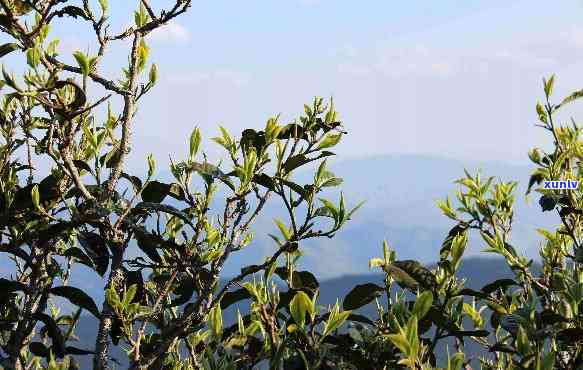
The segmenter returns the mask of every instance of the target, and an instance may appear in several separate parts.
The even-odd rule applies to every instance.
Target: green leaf
[[[149,81],[151,85],[155,85],[157,81],[158,77],[158,69],[156,64],[152,64],[150,69],[149,76]]]
[[[201,141],[201,135],[200,130],[197,126],[193,131],[190,137],[190,159],[193,160],[198,152]]]
[[[297,124],[289,124],[285,126],[284,126],[279,133],[278,138],[281,139],[290,139],[294,138],[303,139],[307,141],[309,138],[303,127]]]
[[[6,43],[0,46],[0,57],[2,57],[20,48],[18,44],[14,43]]]
[[[143,71],[146,65],[148,58],[149,54],[149,50],[150,50],[145,41],[144,38],[142,38],[138,47],[138,58],[137,67],[138,71]]]
[[[171,188],[171,184],[162,183],[158,181],[150,181],[144,188],[141,194],[142,200],[145,202],[158,203],[162,202],[169,193]]]
[[[64,355],[64,349],[65,341],[63,336],[57,324],[54,319],[50,316],[46,314],[42,313],[34,313],[34,318],[44,323],[45,327],[44,329],[48,334],[52,341],[52,347],[57,357],[62,358]]]
[[[161,263],[162,260],[157,250],[157,248],[162,246],[160,242],[162,241],[158,238],[151,234],[146,232],[136,232],[136,238],[138,246],[151,260],[157,263]]]
[[[334,153],[326,151],[322,151],[318,156],[311,158],[303,154],[298,154],[290,157],[286,160],[282,166],[286,173],[288,173],[304,165],[317,160],[323,158],[334,155]]]
[[[73,53],[73,55],[76,60],[81,71],[84,76],[88,76],[91,71],[91,68],[90,63],[88,58],[85,54],[80,51],[77,51]]]
[[[219,303],[213,307],[209,312],[209,319],[208,321],[211,331],[215,337],[215,338],[220,339],[222,336],[223,328],[222,311]]]
[[[574,101],[582,98],[583,96],[583,90],[578,90],[573,93],[565,98],[559,105],[555,106],[555,110],[561,108],[561,107]]]
[[[274,221],[279,229],[285,240],[290,240],[291,236],[291,234],[289,230],[282,221],[278,219],[274,219]]]
[[[79,7],[75,6],[66,6],[59,11],[61,14],[65,14],[74,18],[80,17],[86,20],[90,20],[89,18],[83,9]]]
[[[107,270],[109,263],[109,252],[107,248],[105,241],[98,233],[82,232],[77,235],[78,239],[83,248],[87,253],[90,257],[93,263],[95,270],[100,276],[104,276]]]
[[[94,315],[96,318],[100,319],[100,313],[98,308],[92,298],[86,293],[82,290],[78,288],[69,286],[51,287],[50,293],[57,296],[60,296],[67,299],[73,304],[85,309]]]
[[[401,261],[396,261],[384,268],[395,277],[397,281],[412,289],[417,287],[419,285],[425,289],[434,290],[437,286],[437,282],[435,277],[432,272],[415,260],[405,260]]]
[[[108,0],[98,0],[103,13],[107,13],[107,12],[109,8]]]
[[[231,292],[227,292],[223,297],[221,300],[221,309],[225,309],[235,303],[246,299],[250,299],[251,295],[247,289],[241,288],[239,289]]]
[[[256,183],[263,186],[268,189],[274,191],[275,189],[275,184],[274,179],[264,173],[259,173],[261,174],[255,174],[253,180]]]
[[[412,313],[417,316],[417,318],[421,320],[427,314],[433,303],[433,293],[430,291],[425,291],[418,296],[414,304]]]
[[[410,352],[410,347],[409,343],[405,337],[405,336],[399,333],[400,334],[392,334],[387,336],[390,341],[404,354],[408,354],[409,350]]]
[[[89,173],[93,173],[92,169],[91,168],[86,162],[79,160],[74,160],[73,162],[78,169],[81,169],[86,171]]]
[[[543,78],[544,91],[547,98],[551,96],[552,94],[554,85],[555,77],[553,74],[548,80],[547,80]]]
[[[506,291],[507,288],[513,285],[517,285],[516,281],[515,281],[511,279],[498,279],[493,282],[488,284],[481,288],[481,291],[485,294],[490,294],[498,290],[498,289],[502,289],[502,291]]]
[[[557,333],[557,339],[562,342],[569,343],[575,343],[580,341],[583,340],[583,329],[579,327],[573,327],[575,328],[570,328],[562,330],[561,331]]]
[[[327,180],[322,183],[321,187],[333,187],[341,185],[343,183],[343,179],[341,178],[334,177]]]
[[[368,283],[360,285],[356,285],[346,296],[343,301],[343,310],[353,310],[361,307],[371,302],[378,297],[384,292],[385,288],[372,283]]]
[[[332,147],[338,144],[341,139],[342,135],[341,133],[336,134],[330,133],[329,133],[325,135],[325,136],[318,145],[317,150],[320,150]]]
[[[338,329],[348,318],[351,314],[351,311],[338,312],[338,306],[336,305],[333,309],[326,322],[324,331],[322,336],[326,336]]]
[[[295,289],[302,290],[306,290],[314,292],[319,288],[319,283],[317,279],[311,272],[307,271],[295,271],[294,269],[292,276],[292,284]],[[288,277],[288,272],[287,268],[283,267],[277,267],[274,271],[282,280],[286,281]]]
[[[302,291],[298,291],[295,295],[290,302],[289,306],[290,312],[294,320],[299,327],[303,329],[305,324],[305,317],[306,313],[313,314],[314,311],[310,297],[306,293]]]
[[[42,210],[42,208],[40,204],[40,197],[38,185],[35,184],[32,189],[31,192],[32,201],[34,206],[36,210]]]
[[[27,291],[27,289],[26,285],[22,283],[17,281],[0,278],[0,295],[6,295],[6,294],[18,291],[22,291],[23,292]]]
[[[177,288],[174,292],[178,297],[172,300],[169,307],[174,307],[182,305],[188,302],[191,298],[196,288],[195,284],[193,279],[187,275],[181,279],[179,284]]]

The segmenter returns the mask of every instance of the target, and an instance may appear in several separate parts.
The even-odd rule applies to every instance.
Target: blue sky
[[[558,96],[583,87],[583,77],[580,73],[583,54],[583,3],[579,0],[557,2],[506,0],[481,1],[471,0],[417,1],[404,2],[324,0],[196,1],[188,13],[149,37],[152,60],[159,65],[161,77],[159,85],[143,102],[139,112],[132,163],[141,168],[143,158],[152,151],[163,164],[170,153],[185,153],[186,139],[194,125],[200,126],[207,138],[214,136],[219,123],[238,133],[245,127],[262,127],[267,117],[281,113],[284,120],[291,120],[301,112],[303,103],[315,96],[334,96],[339,111],[350,133],[337,150],[344,158],[393,153],[419,153],[464,159],[499,160],[526,163],[526,151],[534,144],[545,144],[543,132],[535,128],[534,104],[541,96],[541,78],[556,72]],[[64,59],[76,49],[86,50],[92,44],[89,33],[60,20],[55,33],[60,35]],[[131,11],[138,1],[111,2],[113,30],[131,22]],[[119,66],[125,62],[113,47],[105,65],[106,73],[119,74]],[[158,9],[172,2],[166,0],[151,2]],[[208,152],[216,154],[215,147],[209,143]]]
[[[268,117],[281,113],[284,123],[297,117],[313,96],[334,96],[337,109],[349,133],[335,150],[339,155],[338,159],[371,157],[386,154],[422,154],[466,160],[497,161],[527,163],[526,151],[534,145],[549,145],[544,133],[536,127],[535,103],[542,98],[541,78],[557,73],[556,95],[558,99],[583,86],[583,1],[502,0],[378,1],[313,0],[215,1],[196,1],[188,13],[147,38],[151,48],[151,60],[159,65],[160,80],[153,92],[142,100],[134,127],[134,144],[128,165],[138,173],[145,171],[144,159],[149,152],[155,155],[160,169],[165,168],[169,154],[178,159],[186,157],[188,136],[195,125],[201,126],[205,140],[216,135],[218,123],[237,133],[248,127],[262,128]],[[72,53],[77,50],[96,52],[89,26],[59,18],[55,24],[55,35],[61,39],[61,59],[74,63]],[[131,22],[138,0],[110,0],[112,11],[112,34]],[[122,46],[112,47],[100,72],[117,79],[126,61]],[[326,246],[334,248],[334,257],[344,269],[352,263],[350,246],[336,239]],[[563,111],[562,119],[583,117],[583,108]],[[8,69],[17,70],[23,64],[12,55],[7,58]],[[214,143],[206,141],[205,149],[214,157],[221,154]],[[150,0],[155,9],[165,8],[171,1]],[[393,199],[409,202],[413,200],[397,192]],[[318,267],[322,273],[337,274],[327,265]],[[386,193],[387,184],[378,182],[379,191]],[[269,218],[262,229],[274,226]],[[320,255],[316,249],[312,256],[319,261]],[[91,90],[94,96],[102,95],[99,90]],[[417,174],[424,169],[410,169]]]

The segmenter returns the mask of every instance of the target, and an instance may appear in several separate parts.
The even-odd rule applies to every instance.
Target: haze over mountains
[[[526,204],[524,195],[531,168],[527,166],[513,165],[497,162],[465,162],[427,156],[403,155],[347,160],[331,160],[328,167],[345,181],[340,188],[334,188],[324,195],[337,202],[341,188],[344,193],[348,207],[362,200],[367,202],[333,239],[310,240],[302,243],[301,248],[305,254],[300,261],[300,269],[313,271],[321,281],[346,275],[369,274],[368,259],[380,255],[382,242],[385,238],[397,252],[399,259],[417,259],[428,264],[437,260],[439,248],[453,222],[441,214],[435,203],[435,199],[442,199],[447,195],[454,196],[457,185],[452,182],[463,176],[464,167],[473,173],[480,167],[484,176],[496,175],[502,179],[519,181],[517,195],[514,233],[511,241],[518,250],[535,259],[539,239],[535,229],[547,225],[553,225],[557,222],[555,213],[541,213],[536,194]],[[225,267],[223,277],[239,274],[241,267],[258,262],[275,251],[274,242],[268,237],[268,233],[278,233],[272,219],[276,216],[287,222],[281,203],[272,197],[272,202],[257,221],[255,230],[255,240],[242,251],[234,254]],[[93,272],[81,265],[76,265],[76,269],[83,269],[86,273],[74,274],[79,280],[70,282],[96,294],[96,301],[99,306],[104,282]],[[490,256],[479,251],[485,246],[479,239],[471,236],[467,256]],[[295,179],[300,183],[310,181],[301,172]]]
[[[538,240],[535,228],[556,224],[556,214],[541,212],[536,195],[532,196],[529,203],[525,202],[524,192],[532,167],[497,162],[465,162],[429,156],[409,155],[400,155],[338,161],[329,160],[329,168],[344,180],[343,185],[330,191],[325,195],[336,202],[341,188],[350,207],[363,199],[367,203],[359,210],[345,228],[332,239],[308,241],[300,245],[306,255],[301,259],[300,269],[313,271],[321,283],[320,304],[333,304],[337,298],[341,300],[354,285],[369,282],[381,283],[382,275],[368,269],[368,260],[382,253],[381,242],[385,238],[397,252],[399,259],[417,259],[429,265],[437,260],[439,247],[454,222],[442,216],[434,201],[449,195],[453,198],[458,185],[452,182],[464,175],[464,168],[473,173],[480,169],[483,176],[496,176],[506,181],[519,181],[517,193],[514,235],[511,242],[518,250],[535,259]],[[275,198],[256,225],[254,242],[242,251],[234,255],[225,268],[224,278],[239,273],[241,267],[258,262],[274,251],[274,242],[266,235],[277,231],[272,219],[276,217],[287,220],[279,202]],[[468,279],[467,286],[478,289],[489,281],[511,276],[511,272],[502,260],[487,258],[492,256],[479,252],[484,246],[479,238],[471,237],[467,255],[473,257],[462,263],[459,275]],[[77,265],[73,268],[83,270],[73,274],[71,285],[83,288],[94,297],[97,304],[101,306],[104,281],[83,265]],[[96,332],[96,321],[92,316],[84,315],[77,329],[80,339],[79,347],[91,348]],[[310,180],[305,174],[299,173],[295,179],[302,184]],[[83,356],[80,364],[89,366],[91,357]],[[113,352],[114,357],[124,359],[118,346]],[[234,313],[225,312],[225,322],[230,322]],[[375,317],[373,307],[366,307],[365,312]],[[240,308],[243,313],[248,304],[242,302]],[[472,347],[474,354],[478,349]]]

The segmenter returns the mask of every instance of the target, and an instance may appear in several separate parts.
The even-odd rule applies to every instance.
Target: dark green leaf
[[[184,304],[188,302],[194,293],[195,287],[194,281],[190,276],[185,274],[180,281],[177,288],[174,292],[178,296],[170,303],[169,307],[179,306]]]
[[[486,285],[481,289],[482,292],[487,295],[499,289],[501,289],[504,291],[509,287],[517,284],[514,280],[510,279],[498,279],[493,282]]]
[[[149,181],[141,193],[142,200],[145,202],[159,203],[163,201],[168,194],[170,190],[170,185],[156,181]]]
[[[80,17],[86,20],[90,20],[83,9],[79,7],[75,6],[66,6],[57,12],[60,17],[64,15],[66,15],[70,16],[74,18]]]
[[[64,349],[65,342],[62,334],[57,324],[53,318],[43,313],[34,313],[34,318],[41,321],[45,324],[45,329],[52,341],[52,347],[57,357],[62,358],[64,355]]]
[[[300,185],[293,182],[287,180],[281,179],[280,181],[286,186],[293,190],[295,192],[300,196],[302,200],[307,198],[308,194],[305,188]]]
[[[65,349],[65,353],[67,354],[74,355],[86,355],[95,354],[95,352],[93,351],[81,349],[75,347],[69,346],[68,345]]]
[[[153,261],[161,264],[162,260],[156,249],[161,246],[160,241],[161,238],[155,236],[151,234],[146,232],[141,233],[136,231],[136,237],[139,248]]]
[[[570,328],[562,330],[558,333],[557,334],[557,340],[571,344],[573,344],[582,341],[583,341],[583,329],[579,327],[573,327],[575,328]]]
[[[552,211],[555,207],[557,203],[555,199],[552,197],[547,195],[543,195],[539,200],[539,203],[541,207],[543,212],[548,211]]]
[[[278,135],[279,140],[280,139],[284,139],[299,138],[303,139],[307,141],[308,140],[308,136],[307,134],[301,126],[296,124],[288,124],[282,128]]]
[[[471,296],[474,297],[482,299],[486,299],[488,296],[487,294],[481,291],[477,291],[472,289],[466,288],[461,290],[460,290],[457,295]]]
[[[91,313],[97,318],[100,319],[100,312],[92,298],[88,294],[81,290],[81,289],[69,286],[62,286],[58,287],[53,287],[49,292],[54,295],[60,296],[69,300],[73,304],[85,309]]]
[[[63,256],[68,257],[73,257],[79,262],[93,269],[94,265],[92,261],[89,256],[86,255],[80,248],[72,247],[66,250],[63,254]]]
[[[311,272],[307,271],[294,271],[292,275],[292,284],[295,289],[301,289],[299,290],[307,289],[313,292],[319,288],[319,283],[315,276]],[[274,271],[281,279],[285,281],[288,277],[288,273],[286,268],[282,267],[278,267]]]
[[[259,174],[254,175],[253,182],[254,182],[265,187],[270,190],[274,191],[275,189],[275,184],[273,179],[267,175],[263,173]]]
[[[372,283],[365,283],[367,284],[358,285],[353,288],[346,296],[343,301],[343,306],[344,310],[353,310],[361,307],[371,302],[376,298],[380,296],[385,289],[385,288]]]
[[[529,181],[526,193],[528,195],[535,184],[540,184],[544,179],[544,175],[541,173],[535,173],[533,174],[532,174],[529,180]]]
[[[93,172],[91,168],[86,162],[79,160],[74,160],[73,162],[77,168],[82,169],[90,173],[94,173]]]
[[[162,212],[172,215],[179,218],[186,223],[194,227],[191,222],[190,217],[186,213],[179,210],[174,207],[169,205],[152,202],[141,202],[136,205],[134,209],[139,209],[151,211]]]
[[[144,282],[142,274],[140,270],[134,271],[129,270],[125,270],[124,272],[126,279],[126,285],[128,286],[137,285],[137,290],[135,296],[131,303],[145,303],[145,293]]]
[[[239,289],[231,292],[227,292],[223,297],[221,300],[220,305],[221,303],[221,309],[224,310],[228,307],[235,303],[246,299],[250,299],[251,297],[250,293],[245,289],[243,287]]]
[[[39,342],[31,342],[29,345],[29,349],[32,354],[39,357],[48,358],[50,354],[50,351],[43,343]]]
[[[448,257],[451,250],[452,243],[455,238],[460,235],[464,235],[468,227],[467,223],[458,223],[450,230],[447,237],[442,244],[440,251],[440,255],[441,259],[445,259]]]
[[[26,285],[17,281],[0,278],[0,294],[6,294],[18,291],[26,291],[27,289]]]
[[[126,179],[133,185],[135,193],[136,192],[137,192],[141,189],[143,184],[139,177],[130,175],[126,173],[122,173],[121,176],[121,177]]]
[[[2,57],[14,51],[19,49],[19,45],[15,43],[6,43],[0,46],[0,57]]]

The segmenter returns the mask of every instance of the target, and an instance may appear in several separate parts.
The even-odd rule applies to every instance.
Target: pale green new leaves
[[[342,134],[340,133],[335,134],[333,133],[329,133],[325,135],[325,136],[321,141],[317,148],[317,150],[321,150],[323,149],[330,148],[336,145],[340,142]]]
[[[543,79],[544,91],[547,98],[551,96],[553,92],[555,77],[553,74],[547,81],[544,77]]]
[[[149,74],[149,81],[152,86],[156,84],[158,77],[158,69],[156,64],[152,64]]]
[[[255,150],[250,150],[247,154],[244,159],[243,167],[238,166],[235,169],[240,180],[240,186],[237,192],[239,194],[243,194],[248,188],[254,176],[257,163],[257,155]]]
[[[222,146],[230,152],[234,152],[235,148],[235,142],[229,133],[223,126],[219,126],[219,128],[221,132],[221,137],[217,137],[210,139]]]
[[[400,364],[415,367],[419,353],[420,345],[418,335],[418,320],[416,316],[412,314],[405,328],[402,328],[397,322],[398,328],[398,333],[389,335],[388,338],[406,357],[398,362]]]
[[[124,292],[123,297],[120,297],[118,293],[113,289],[110,288],[106,290],[106,300],[117,314],[123,318],[130,319],[134,319],[140,312],[141,307],[139,303],[131,303],[133,300],[137,292],[137,285],[133,284]],[[143,314],[150,310],[142,308]]]
[[[103,13],[104,14],[106,14],[109,8],[108,0],[98,0]]]
[[[443,213],[446,216],[451,219],[456,221],[458,220],[457,215],[454,210],[452,206],[450,197],[448,196],[445,201],[439,200],[437,201],[437,205]]]
[[[95,66],[97,61],[97,57],[89,57],[82,52],[81,51],[77,51],[73,53],[73,55],[76,60],[81,71],[84,76],[88,76],[93,70]]]
[[[331,311],[328,319],[325,325],[324,331],[320,340],[322,340],[328,335],[338,329],[346,320],[350,315],[352,311],[346,311],[340,312],[338,301]]]
[[[193,160],[198,152],[200,146],[201,140],[201,133],[199,128],[195,127],[190,137],[190,151],[189,153],[191,162]]]
[[[34,47],[29,49],[28,49],[26,53],[27,58],[27,62],[30,67],[35,68],[40,64],[41,52],[39,48],[38,47]]]
[[[149,48],[145,42],[142,38],[138,47],[138,53],[137,70],[141,72],[142,71],[143,71],[146,65],[149,54]]]
[[[274,221],[279,229],[282,235],[285,239],[286,241],[290,240],[291,236],[291,232],[290,231],[281,220],[277,219],[274,219]]]
[[[40,196],[39,192],[38,185],[34,185],[31,191],[31,193],[33,204],[35,208],[36,209],[40,211],[44,210],[43,209],[40,204]]]
[[[312,317],[315,313],[315,299],[313,302],[306,293],[302,291],[298,291],[290,303],[289,306],[291,314],[294,320],[299,327],[303,329],[305,325],[305,316],[307,312]]]
[[[137,27],[141,27],[145,25],[150,19],[149,15],[147,13],[146,9],[141,1],[140,4],[139,10],[134,12],[134,18],[135,24]]]
[[[420,319],[424,318],[429,311],[433,303],[433,293],[430,291],[425,291],[418,296],[414,304],[413,311],[412,310],[413,315],[414,315]]]
[[[217,303],[209,312],[208,317],[208,322],[212,333],[216,339],[220,339],[222,337],[223,327],[222,311],[220,306],[221,305]]]

